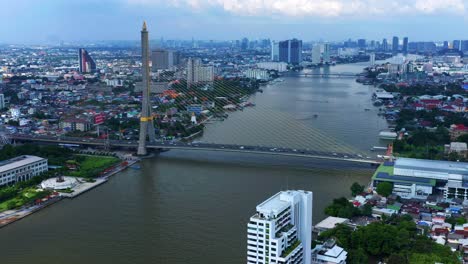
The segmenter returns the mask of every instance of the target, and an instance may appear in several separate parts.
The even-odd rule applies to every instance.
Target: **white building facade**
[[[271,70],[275,70],[279,72],[285,72],[288,70],[287,67],[288,64],[284,62],[259,62],[261,63],[257,63],[257,67],[261,69]]]
[[[37,176],[44,172],[48,171],[48,163],[47,159],[35,156],[24,155],[0,162],[0,186],[14,184],[17,182],[24,181],[28,180],[35,176]]]
[[[262,264],[266,263],[287,264],[311,263],[312,216],[312,206],[313,196],[312,192],[304,191],[281,191],[268,199],[256,207],[257,213],[251,217],[248,224],[247,247],[247,263],[255,263]]]
[[[201,82],[213,82],[214,80],[214,67],[210,65],[206,66],[202,64],[200,59],[196,58],[189,58],[187,62],[187,83],[190,84],[195,84]]]

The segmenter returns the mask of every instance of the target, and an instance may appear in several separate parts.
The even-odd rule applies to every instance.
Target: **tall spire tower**
[[[137,153],[139,155],[146,155],[147,153],[146,145],[148,136],[150,142],[155,142],[155,130],[152,113],[150,95],[151,91],[150,85],[151,79],[150,72],[150,68],[149,64],[150,60],[149,40],[146,22],[144,22],[141,32],[142,61],[142,75],[143,79],[142,100],[142,108],[140,120],[140,131],[138,148]]]

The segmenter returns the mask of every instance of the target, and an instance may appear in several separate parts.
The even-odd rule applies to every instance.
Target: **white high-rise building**
[[[189,58],[187,62],[187,84],[189,85],[198,83],[203,82],[213,82],[214,80],[214,67],[210,65],[209,66],[205,66],[202,64],[200,59],[196,58]]]
[[[370,66],[374,66],[375,64],[375,53],[371,53],[370,56]]]
[[[279,61],[279,42],[275,41],[272,41],[271,44],[271,60],[275,62]]]
[[[255,263],[300,264],[311,264],[311,258],[312,220],[312,192],[290,190],[292,191],[281,191],[257,206],[256,209],[257,213],[251,217],[248,224],[247,237],[247,263]]]
[[[330,45],[328,43],[324,43],[326,44],[323,44],[323,63],[325,64],[329,64],[330,62]]]
[[[312,63],[315,64],[320,64],[322,62],[321,59],[321,44],[315,44],[312,50]]]

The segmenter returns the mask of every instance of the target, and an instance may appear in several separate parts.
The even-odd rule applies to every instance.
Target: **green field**
[[[113,165],[118,164],[120,160],[114,157],[98,156],[93,156],[77,155],[77,161],[79,164],[79,170],[69,172],[68,175],[72,176],[88,178],[97,177],[103,171]]]
[[[13,198],[0,203],[0,212],[10,209],[14,209],[20,207],[24,205],[32,202],[37,199],[41,199],[50,194],[50,191],[37,191],[35,188],[31,187],[32,188],[27,188],[21,191],[20,192],[17,196]]]

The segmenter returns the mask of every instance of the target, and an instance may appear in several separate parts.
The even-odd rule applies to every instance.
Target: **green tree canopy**
[[[377,185],[377,193],[385,197],[388,197],[392,192],[393,188],[393,184],[389,182],[382,182]]]

